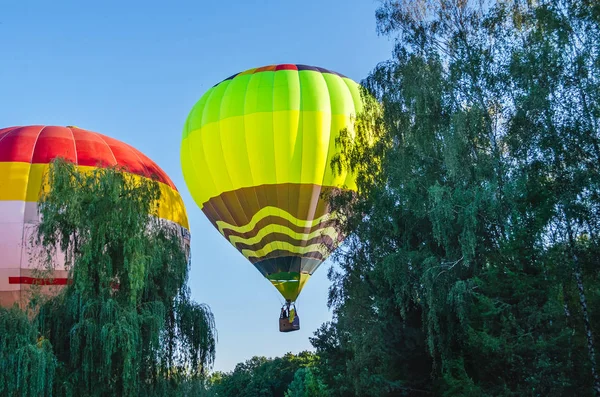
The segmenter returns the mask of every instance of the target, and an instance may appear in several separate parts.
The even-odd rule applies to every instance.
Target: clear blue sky
[[[302,330],[284,335],[277,330],[281,297],[268,281],[212,227],[192,199],[184,182],[179,161],[179,148],[183,124],[191,107],[210,86],[233,74],[250,68],[276,63],[296,63],[311,64],[340,72],[358,81],[365,77],[376,64],[391,57],[392,42],[376,35],[375,9],[380,5],[377,1],[331,0],[277,1],[273,0],[235,1],[71,1],[1,0],[0,5],[0,88],[0,127],[37,124],[54,125],[73,125],[103,133],[130,144],[146,154],[168,173],[182,194],[190,219],[192,238],[192,266],[189,283],[194,300],[209,304],[215,316],[219,335],[215,370],[232,370],[237,363],[258,355],[271,357],[312,348],[308,339],[321,324],[332,317],[326,305],[329,282],[326,276],[331,260],[323,263],[301,294],[298,307]]]

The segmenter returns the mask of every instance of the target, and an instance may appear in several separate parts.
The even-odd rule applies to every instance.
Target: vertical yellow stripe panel
[[[231,81],[225,81],[214,88],[211,92],[202,112],[202,121],[201,126],[208,123],[214,122],[218,122],[222,117],[221,110],[221,104],[224,95]]]
[[[359,84],[348,78],[343,78],[343,80],[346,84],[350,93],[347,98],[352,100],[354,104],[354,116],[359,113],[362,112],[363,108],[361,92],[361,88]]]
[[[274,125],[275,127],[273,131],[274,137],[275,162],[277,169],[277,183],[285,183],[291,180],[291,165],[290,158],[296,143],[296,136],[298,131],[299,117],[299,111],[287,111],[285,112],[277,112],[273,113]]]
[[[249,156],[248,148],[245,142],[246,138],[245,124],[243,116],[236,116],[222,121],[220,130],[222,146],[228,149],[223,151],[224,160],[233,186],[247,186],[252,183],[253,178],[252,173],[255,172],[251,167]]]
[[[189,143],[189,151],[187,154],[190,162],[193,166],[194,179],[203,182],[196,184],[199,191],[202,191],[202,196],[197,197],[201,202],[200,206],[206,201],[201,198],[203,196],[208,192],[218,191],[217,183],[214,181],[212,173],[208,166],[204,152],[205,148],[202,147],[201,130],[188,136],[187,140]]]
[[[208,90],[197,102],[193,107],[188,116],[186,120],[186,123],[183,135],[183,138],[186,138],[188,134],[200,128],[203,122],[205,123],[203,116],[206,103],[210,97],[214,87]]]
[[[244,118],[246,137],[246,144],[251,167],[254,178],[254,185],[267,184],[272,184],[276,183],[275,172],[275,156],[273,155],[274,147],[272,124],[272,116],[271,112],[262,112],[245,116]]]
[[[303,164],[303,151],[304,129],[304,116],[303,111],[298,112],[297,129],[290,131],[290,137],[292,145],[292,150],[288,161],[290,162],[289,179],[291,183],[300,183]]]
[[[321,184],[326,165],[329,142],[329,135],[331,119],[331,114],[323,112],[303,112],[301,116],[303,125],[302,150],[301,176],[300,183],[306,183]]]
[[[232,80],[227,89],[223,97],[220,105],[221,117],[220,119],[223,120],[230,117],[241,116],[245,113],[245,98],[249,82],[251,75],[244,75],[246,76],[241,76]]]
[[[26,196],[27,186],[29,176],[30,164],[22,162],[0,162],[0,199],[4,200],[19,201],[25,200]]]
[[[201,148],[194,149],[192,141],[198,137],[198,135],[191,134],[183,140],[181,152],[181,164],[183,175],[186,180],[201,180],[202,183],[187,184],[190,193],[197,205],[202,208],[204,201],[201,201],[205,194],[210,191],[215,191],[216,187],[212,180],[211,175],[205,171],[206,167],[203,156],[201,153]],[[191,151],[196,154],[193,158],[189,151]]]
[[[41,191],[43,186],[47,191],[49,188],[45,182],[44,178],[46,179],[48,178],[49,164],[32,164],[30,170],[28,180],[27,190],[26,201],[39,201]],[[80,167],[85,173],[86,168]]]
[[[211,123],[206,125],[199,131],[191,136],[195,139],[195,135],[199,135],[199,141],[193,145],[201,150],[196,151],[198,157],[202,157],[199,162],[204,162],[204,166],[198,168],[211,175],[217,191],[221,192],[233,190],[234,188],[227,170],[224,157],[224,149],[221,140],[221,123]]]
[[[322,75],[327,85],[327,89],[331,100],[331,113],[335,115],[349,115],[355,112],[355,106],[354,102],[351,98],[351,92],[348,87],[348,86],[344,80],[338,76],[326,73]]]
[[[275,73],[273,84],[273,111],[283,111],[300,110],[301,97],[300,95],[301,89],[298,71],[286,70],[282,70]]]
[[[188,138],[185,139],[182,145],[182,149],[181,158],[182,168],[185,179],[201,180],[202,183],[189,184],[188,187],[190,193],[201,209],[204,201],[200,201],[205,194],[210,191],[216,191],[216,186],[213,181],[210,173],[206,171],[206,164],[202,152],[202,148],[195,148],[193,141],[194,139],[198,139],[198,136],[188,135]],[[195,157],[190,154],[195,152]]]
[[[327,85],[321,73],[299,73],[300,77],[301,93],[302,103],[303,107],[301,115],[303,122],[303,134],[302,141],[303,147],[302,160],[301,183],[321,183],[325,167],[329,142],[329,137],[331,114],[331,107],[329,93],[327,89]],[[307,108],[316,109],[308,112]],[[315,111],[320,108],[322,111]]]
[[[248,82],[245,93],[244,98],[244,110],[243,114],[248,114],[267,110],[259,108],[261,105],[259,96],[260,74],[252,74],[247,76]]]

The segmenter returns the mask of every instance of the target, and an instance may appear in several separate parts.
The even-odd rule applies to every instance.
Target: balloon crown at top
[[[252,74],[267,71],[294,70],[299,71],[309,70],[324,73],[333,74],[343,78],[347,78],[348,77],[342,74],[325,68],[302,64],[273,64],[271,65],[263,66],[261,67],[248,69],[230,76],[214,85],[213,87],[218,85],[225,81],[230,80],[236,77],[241,75]]]

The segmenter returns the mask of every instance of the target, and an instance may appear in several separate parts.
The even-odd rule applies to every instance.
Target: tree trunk
[[[600,380],[596,368],[595,348],[587,307],[587,302],[581,273],[581,269],[578,257],[576,253],[574,239],[570,221],[567,217],[567,228],[569,243],[569,249],[573,264],[573,274],[575,278],[579,294],[579,299],[582,310],[584,323],[584,327],[587,339],[588,351],[591,367],[592,376],[594,381],[594,389],[596,397],[600,397]]]

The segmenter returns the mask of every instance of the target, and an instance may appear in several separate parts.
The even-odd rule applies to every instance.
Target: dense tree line
[[[302,397],[306,396],[323,397],[329,396],[327,389],[321,378],[318,366],[319,357],[312,353],[304,351],[296,355],[289,353],[282,357],[270,358],[256,356],[242,363],[237,364],[234,370],[227,373],[221,372],[216,372],[206,379],[204,393],[199,395],[206,397],[231,396],[258,397],[269,397],[273,396],[290,397]]]
[[[324,386],[322,393],[332,396],[600,396],[600,384],[597,364],[600,291],[598,258],[600,251],[600,3],[590,0],[560,0],[479,2],[464,0],[385,0],[377,12],[378,31],[397,40],[392,58],[378,65],[364,81],[367,109],[357,118],[354,130],[345,132],[339,142],[341,152],[332,167],[348,167],[359,173],[359,195],[331,197],[332,204],[340,214],[348,242],[334,256],[340,267],[330,269],[330,303],[335,319],[319,328],[311,339],[318,357],[312,373]],[[277,393],[223,392],[217,395],[280,396],[282,388]],[[227,379],[238,378],[249,370],[247,364],[229,374]]]

